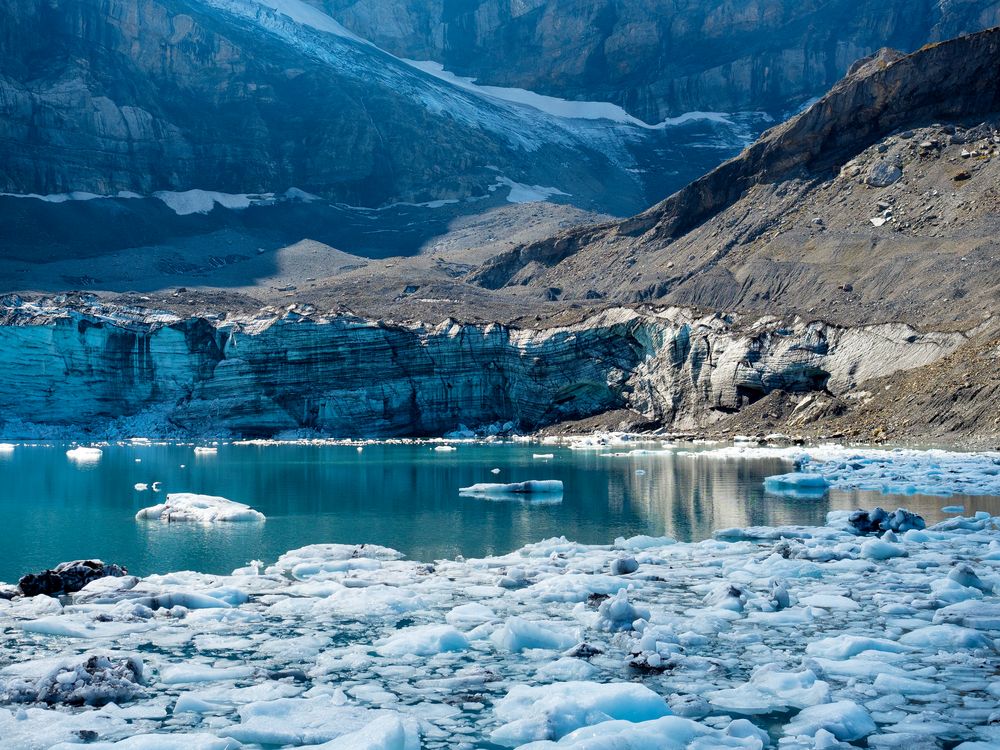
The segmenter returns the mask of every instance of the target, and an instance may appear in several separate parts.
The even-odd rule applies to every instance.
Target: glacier
[[[341,437],[440,436],[461,424],[510,424],[524,430],[625,407],[675,429],[699,428],[772,391],[845,393],[867,378],[928,364],[958,348],[967,339],[961,333],[921,331],[900,323],[847,328],[816,321],[786,322],[704,314],[678,308],[612,308],[573,325],[531,329],[496,324],[398,323],[296,308],[222,319],[208,314],[183,319],[166,312],[90,302],[69,304],[66,298],[29,300],[11,295],[0,300],[0,434],[17,437],[92,435],[109,437],[202,435],[268,437],[293,429]]]

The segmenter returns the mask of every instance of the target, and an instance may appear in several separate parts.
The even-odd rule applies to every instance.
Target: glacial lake
[[[941,507],[964,504],[966,515],[981,509],[1000,516],[1000,497],[895,495],[872,492],[831,490],[821,499],[798,500],[764,493],[763,478],[792,470],[792,462],[782,459],[720,459],[678,454],[611,456],[613,451],[659,447],[654,443],[602,450],[572,450],[567,447],[523,443],[461,444],[451,452],[435,451],[432,444],[377,444],[358,449],[349,445],[219,445],[216,454],[196,454],[190,444],[109,445],[96,463],[77,463],[66,457],[67,443],[26,444],[0,455],[0,580],[8,582],[67,560],[92,557],[122,564],[137,576],[186,569],[222,575],[255,559],[272,562],[285,551],[317,542],[373,543],[392,547],[417,560],[502,554],[538,540],[561,535],[588,544],[611,543],[617,536],[670,535],[682,541],[706,539],[715,529],[749,525],[822,524],[828,510],[904,506],[921,514],[931,523],[947,518]],[[162,501],[169,491],[219,495],[250,505],[267,515],[266,523],[202,525],[135,521],[137,510]],[[459,488],[479,482],[510,482],[532,479],[560,479],[565,489],[560,502],[476,499],[459,496]],[[161,492],[135,490],[134,484],[160,482]],[[551,460],[533,457],[551,453]]]

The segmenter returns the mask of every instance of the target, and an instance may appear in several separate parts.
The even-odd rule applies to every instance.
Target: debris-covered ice
[[[142,509],[136,514],[136,520],[158,520],[166,522],[190,522],[201,523],[224,522],[259,522],[265,520],[265,516],[247,505],[221,497],[188,493],[169,493],[165,502]]]
[[[865,533],[850,524],[850,513],[831,512],[827,526],[733,528],[706,542],[680,543],[668,538],[635,537],[600,546],[551,538],[498,557],[417,562],[379,545],[317,544],[288,552],[269,566],[255,562],[224,577],[191,572],[100,578],[69,595],[0,598],[0,696],[0,736],[4,750],[173,748],[218,750],[306,747],[359,750],[520,747],[532,750],[840,748],[990,748],[1000,742],[996,703],[1000,697],[1000,520],[981,513],[921,529],[910,514],[868,512]]]

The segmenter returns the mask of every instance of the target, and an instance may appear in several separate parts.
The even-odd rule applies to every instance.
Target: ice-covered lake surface
[[[885,504],[907,505],[933,522],[948,517],[940,508],[953,505],[1000,514],[1000,497],[955,495],[949,498],[919,495],[887,498],[878,491],[832,488],[818,498],[765,494],[764,478],[793,470],[789,449],[781,450],[639,443],[574,450],[565,445],[450,443],[454,451],[434,450],[442,444],[368,444],[360,452],[355,445],[217,445],[214,452],[195,451],[193,445],[135,444],[101,445],[97,456],[55,442],[0,452],[0,582],[68,560],[93,557],[120,563],[137,575],[186,569],[224,574],[254,559],[272,561],[289,549],[320,542],[383,544],[419,560],[506,553],[542,538],[561,535],[585,543],[605,543],[618,536],[668,534],[682,541],[706,539],[717,529],[736,526],[822,523],[827,511]],[[219,496],[251,506],[267,517],[265,524],[195,525],[136,523],[135,513],[181,491]],[[514,483],[529,480],[562,480],[562,497],[517,497],[482,499],[460,496],[459,489],[479,483]]]
[[[1000,748],[1000,500],[992,492],[1000,475],[1000,455],[743,448],[700,452],[657,445],[563,446],[458,444],[452,452],[424,446],[219,446],[215,453],[186,446],[130,445],[65,455],[70,446],[4,448],[0,453],[6,579],[74,557],[101,556],[144,575],[99,579],[72,596],[0,599],[0,747],[222,750],[309,747],[327,750],[416,750],[420,748],[574,750],[873,748]],[[265,513],[266,521],[174,523],[134,518],[139,509],[163,502],[168,491],[227,496]],[[926,530],[900,515],[882,522],[897,529],[861,535],[847,523],[850,508],[907,506],[927,518]],[[497,492],[485,497],[459,497],[458,487],[530,480],[562,480],[562,493]],[[797,469],[812,479],[772,483],[777,494],[763,492],[764,479]],[[186,508],[225,509],[224,500],[191,498]]]

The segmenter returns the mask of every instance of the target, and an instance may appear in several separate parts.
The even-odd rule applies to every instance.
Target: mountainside
[[[495,207],[474,222],[456,218],[430,250],[410,257],[362,258],[316,242],[300,242],[272,253],[246,251],[191,273],[192,284],[174,288],[128,269],[157,256],[116,255],[118,286],[134,281],[147,286],[120,294],[8,297],[3,302],[0,412],[8,416],[0,430],[13,437],[93,430],[95,434],[275,434],[288,430],[337,435],[438,434],[464,424],[514,423],[519,429],[637,427],[727,434],[772,431],[878,440],[913,438],[996,445],[1000,432],[1000,246],[1000,28],[943,42],[907,55],[886,50],[853,66],[849,75],[803,113],[772,129],[737,156],[641,214],[549,235],[546,228],[573,220],[546,203],[513,215]],[[245,211],[284,210],[305,199],[298,195],[279,206],[257,206]],[[2,267],[30,279],[30,259]],[[66,272],[83,273],[86,266],[52,261]]]
[[[1000,3],[983,0],[942,1],[936,0],[730,0],[726,2],[679,0],[471,0],[459,3],[442,0],[309,0],[328,11],[348,27],[386,49],[405,57],[440,61],[448,69],[490,84],[519,87],[575,99],[593,98],[615,102],[650,123],[684,112],[697,110],[736,111],[759,108],[778,115],[827,90],[855,60],[886,46],[912,51],[925,44],[1000,24]]]
[[[578,107],[565,116],[454,84],[405,63],[348,32],[326,15],[299,0],[80,0],[40,4],[0,1],[0,192],[49,195],[79,192],[110,196],[200,189],[238,195],[282,194],[292,187],[337,202],[365,206],[486,196],[510,182],[535,186],[587,207],[628,213],[665,188],[663,175],[645,172],[650,159],[690,142],[725,152],[738,145],[742,126],[704,118],[653,131],[611,106],[605,118]],[[698,169],[697,160],[668,182],[678,187]]]
[[[804,113],[773,129],[738,156],[637,217],[516,247],[487,261],[470,279],[490,289],[560,286],[564,298],[581,298],[593,291],[608,299],[663,302],[781,314],[824,314],[846,322],[870,322],[899,319],[936,325],[973,324],[996,311],[1000,282],[997,238],[1000,178],[1000,30],[991,30],[935,45],[908,56],[887,51],[865,62]]]

